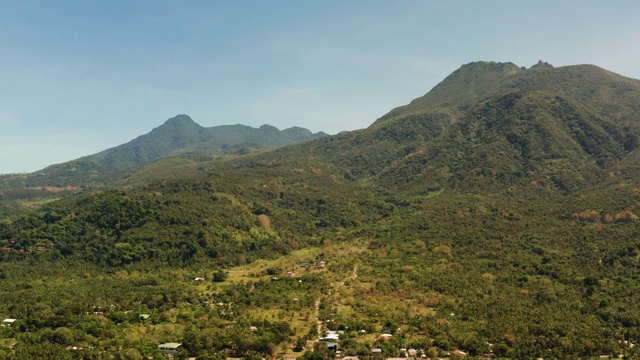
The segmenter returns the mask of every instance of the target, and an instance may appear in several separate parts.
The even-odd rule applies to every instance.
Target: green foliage
[[[227,279],[228,275],[228,274],[223,271],[218,271],[213,274],[213,281],[216,282],[223,282]]]

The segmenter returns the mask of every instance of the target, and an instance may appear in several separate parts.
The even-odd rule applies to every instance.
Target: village
[[[315,352],[336,358],[353,360],[361,358],[388,359],[415,359],[432,357],[428,350],[409,348],[392,349],[389,345],[395,336],[389,333],[382,333],[374,335],[374,340],[367,354],[353,354],[342,349],[342,342],[346,330],[336,326],[335,312],[320,312],[320,297],[315,302],[315,321],[317,325],[317,337],[308,340],[302,345],[293,346],[287,351],[273,354],[270,358],[288,360],[303,358],[305,351]],[[109,319],[120,319],[124,318],[133,319],[142,326],[156,328],[157,314],[152,313],[142,313],[134,314],[134,310],[119,310],[117,305],[102,306],[96,305],[84,312],[84,316]],[[269,281],[273,283],[280,283],[286,279],[295,283],[302,283],[305,274],[316,271],[321,274],[327,270],[327,263],[323,261],[307,261],[301,263],[294,268],[282,272],[283,277],[273,276],[273,271],[267,271]],[[170,358],[183,358],[185,345],[180,338],[176,338],[172,341],[161,343],[157,345],[158,352]],[[223,316],[227,313],[233,314],[234,304],[221,302],[213,300],[206,300],[189,306],[194,307],[214,309]],[[192,283],[198,286],[212,286],[206,284],[224,284],[228,274],[214,279],[207,280],[204,276],[198,276],[191,278]],[[21,320],[17,318],[5,318],[0,326],[7,328],[19,327]],[[459,358],[467,356],[463,351],[458,350],[441,358]],[[363,329],[358,329],[355,333],[355,337],[370,338],[373,336]],[[71,344],[66,348],[71,351],[82,351],[84,347],[80,344]],[[248,330],[254,333],[259,333],[262,329],[252,324]],[[354,267],[351,277],[357,277],[357,269]],[[349,331],[349,336],[354,337],[354,331]],[[383,355],[393,353],[398,357]],[[298,302],[299,298],[294,298],[293,302]],[[229,358],[235,359],[230,353]],[[183,307],[190,304],[182,304]],[[195,356],[188,359],[196,359]]]

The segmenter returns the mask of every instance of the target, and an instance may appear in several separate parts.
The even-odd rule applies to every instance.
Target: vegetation
[[[335,355],[320,338],[328,330],[338,332],[341,353],[374,359],[371,348],[381,349],[382,356],[396,356],[411,348],[430,357],[466,354],[472,357],[523,358],[593,358],[603,355],[639,357],[635,344],[640,338],[640,308],[634,300],[640,296],[640,177],[638,141],[640,83],[591,66],[553,68],[542,63],[525,70],[512,64],[476,63],[463,66],[424,97],[393,111],[367,129],[243,156],[171,158],[131,171],[128,177],[109,183],[110,190],[85,191],[0,222],[0,314],[17,322],[2,329],[0,358],[120,358],[163,357],[156,345],[165,342],[181,342],[178,358],[218,359],[226,356],[250,358],[288,354],[307,359],[330,358]]]

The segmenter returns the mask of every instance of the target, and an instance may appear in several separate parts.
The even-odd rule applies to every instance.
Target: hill
[[[424,96],[379,118],[370,128],[240,156],[184,162],[171,158],[153,164],[165,170],[172,163],[181,175],[163,177],[160,169],[146,166],[145,185],[122,182],[119,189],[78,195],[44,205],[41,211],[0,223],[0,284],[6,288],[0,300],[0,311],[24,320],[24,326],[5,333],[5,338],[18,339],[18,352],[41,351],[40,341],[61,353],[60,344],[90,346],[109,352],[133,351],[156,358],[152,345],[167,341],[183,341],[183,356],[219,357],[226,356],[258,357],[292,352],[306,359],[334,357],[318,340],[319,330],[342,331],[338,345],[345,355],[372,356],[371,348],[380,348],[385,356],[400,356],[403,349],[413,348],[434,358],[462,352],[475,357],[520,358],[592,358],[604,355],[638,357],[640,306],[633,300],[640,296],[640,179],[637,167],[640,83],[587,64],[555,68],[541,62],[527,70],[512,64],[478,62],[465,65]],[[86,315],[109,303],[106,319]],[[153,326],[128,314],[153,313]],[[71,307],[74,297],[83,299],[82,305]]]

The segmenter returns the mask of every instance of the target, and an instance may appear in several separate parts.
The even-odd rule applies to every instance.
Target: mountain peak
[[[279,133],[280,131],[279,129],[271,125],[265,124],[261,126],[260,126],[259,130],[266,132],[268,132]]]
[[[461,66],[457,71],[452,74],[463,72],[465,73],[470,72],[492,72],[513,73],[521,70],[518,66],[510,62],[503,63],[499,62],[476,61]]]
[[[531,66],[530,70],[531,69],[540,68],[553,68],[555,67],[547,62],[543,62],[542,60],[539,60],[535,65]]]
[[[448,76],[425,95],[412,101],[407,105],[396,108],[377,120],[373,125],[377,125],[395,118],[423,112],[427,109],[444,109],[453,116],[459,116],[467,110],[483,96],[501,84],[504,79],[513,75],[525,71],[513,63],[509,62],[504,63],[498,62],[477,61],[463,65]]]
[[[180,114],[176,116],[167,120],[163,125],[164,126],[162,127],[167,126],[175,128],[187,128],[196,127],[200,128],[201,126],[191,119],[188,115],[184,114]]]

